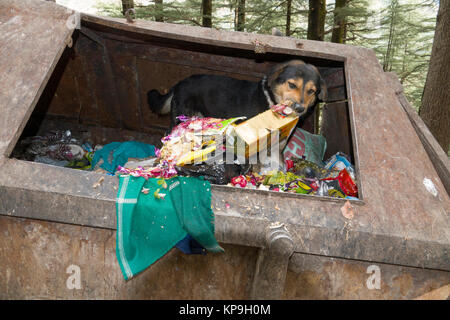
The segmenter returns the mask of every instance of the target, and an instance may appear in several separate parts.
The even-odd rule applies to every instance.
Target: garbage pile
[[[181,116],[177,118],[182,122],[173,129],[170,134],[162,138],[162,149],[156,151],[156,160],[150,165],[145,165],[141,163],[137,163],[132,167],[128,164],[118,167],[119,174],[128,174],[136,177],[153,178],[169,178],[178,174],[186,176],[205,176],[207,180],[217,184],[225,184],[227,181],[226,176],[230,177],[236,174],[242,173],[239,166],[229,166],[222,163],[211,164],[211,160],[207,165],[203,163],[219,152],[215,152],[223,138],[224,134],[231,124],[244,118],[225,119],[190,117]],[[221,151],[225,150],[222,144]]]
[[[53,130],[41,136],[37,136],[27,137],[20,141],[13,155],[13,156],[27,160],[46,164],[71,168],[87,170],[91,168],[91,164],[95,151],[101,149],[102,145],[98,145],[95,149],[89,141],[82,142],[78,139],[74,138],[70,130],[63,131],[59,130]]]
[[[282,153],[284,160],[279,167],[269,170],[260,164],[249,164],[248,158],[253,154],[249,150],[249,145],[245,144],[244,161],[235,155],[230,161],[223,154],[235,148],[238,140],[236,128],[245,128],[244,141],[249,131],[256,129],[247,124],[248,120],[236,125],[242,118],[225,119],[188,117],[183,116],[178,119],[182,122],[168,135],[162,138],[163,148],[156,153],[155,161],[149,165],[139,164],[119,166],[118,173],[147,178],[153,177],[162,178],[169,178],[175,175],[188,176],[202,176],[211,183],[242,188],[276,191],[351,199],[356,199],[358,195],[354,166],[352,165],[348,156],[342,153],[338,153],[323,162],[326,146],[324,137],[311,134],[299,128],[295,129],[296,121],[288,120],[282,124],[290,123],[291,127],[284,134],[286,138],[290,137],[285,148]],[[277,117],[291,117],[289,110],[285,111],[288,106],[267,111]],[[256,151],[260,152],[262,143],[257,136]],[[303,147],[296,146],[299,142]],[[266,143],[265,148],[270,146]]]
[[[347,156],[342,153],[338,153],[325,162],[325,166],[320,166],[303,158],[294,158],[286,160],[287,171],[277,170],[270,171],[264,175],[252,172],[232,178],[228,185],[241,188],[245,188],[304,194],[352,199],[357,199],[358,193],[357,187],[355,181],[355,175],[354,168],[350,163]]]
[[[161,150],[151,145],[135,141],[117,142],[94,146],[88,141],[82,141],[73,137],[70,131],[53,131],[44,135],[25,138],[19,143],[23,154],[20,158],[52,165],[119,175],[130,175],[136,177],[168,179],[175,176],[202,176],[211,183],[244,188],[352,199],[357,199],[358,193],[354,168],[347,155],[339,152],[323,162],[326,146],[325,138],[320,135],[315,135],[296,127],[298,118],[288,104],[280,104],[248,120],[243,117],[229,119],[190,117],[182,116],[178,117],[180,124],[161,140],[162,146]],[[279,146],[284,149],[278,155],[280,159],[275,166],[260,161],[252,162],[250,158],[260,154],[273,152],[274,132],[279,133]],[[241,147],[241,152],[237,151]]]

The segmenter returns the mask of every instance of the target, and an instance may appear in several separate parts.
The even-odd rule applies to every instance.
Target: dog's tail
[[[150,110],[155,113],[158,114],[162,115],[170,113],[171,109],[171,102],[173,94],[172,90],[167,93],[168,94],[162,95],[156,90],[150,90],[147,94],[147,99]]]

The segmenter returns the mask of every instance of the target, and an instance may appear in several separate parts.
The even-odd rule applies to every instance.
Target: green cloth
[[[148,144],[140,142],[134,141],[127,141],[125,142],[113,142],[108,144],[104,146],[100,149],[94,152],[94,158],[93,156],[91,168],[95,168],[96,164],[101,160],[104,160],[100,167],[114,174],[118,166],[124,166],[127,162],[129,158],[146,158],[151,156],[155,156],[155,146]]]
[[[116,245],[116,254],[123,274],[126,280],[144,270],[164,255],[182,239],[189,234],[208,251],[215,252],[224,252],[214,237],[214,214],[211,208],[211,190],[210,183],[202,178],[186,177],[175,177],[167,180],[154,178],[146,179],[141,177],[120,176],[118,195],[116,201],[117,224]],[[165,194],[164,198],[157,198],[154,193]],[[147,194],[142,192],[143,188],[150,189]]]

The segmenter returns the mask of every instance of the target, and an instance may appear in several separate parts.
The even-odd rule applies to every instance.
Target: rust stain
[[[257,248],[223,245],[228,254],[184,255],[175,248],[138,276],[129,281],[124,280],[116,259],[115,248],[115,231],[108,230],[6,217],[0,217],[0,274],[0,298],[5,299],[17,298],[30,299],[42,298],[55,299],[248,299],[257,253]],[[81,290],[69,290],[66,286],[67,275],[66,270],[69,265],[78,265],[81,271]],[[12,239],[5,234],[14,235]]]
[[[332,259],[324,257],[313,257],[303,254],[302,265],[294,271],[288,270],[283,299],[412,299],[422,293],[426,293],[441,286],[450,280],[449,274],[445,272],[434,273],[430,270],[420,270],[413,268],[406,268],[389,265],[380,265],[380,289],[368,289],[366,283],[371,274],[367,273],[367,268],[372,264],[364,262],[348,261],[341,259]]]
[[[409,274],[405,273],[393,278],[393,283],[392,287],[398,288],[402,296],[406,296],[410,295],[410,291],[415,289],[414,288],[414,282],[412,276]]]
[[[353,218],[355,214],[355,208],[351,205],[350,201],[346,201],[346,203],[341,208],[341,212],[344,217],[348,219],[353,219]]]
[[[257,39],[256,39],[251,42],[255,47],[254,48],[254,52],[258,54],[263,54],[267,52],[268,48],[271,46]]]

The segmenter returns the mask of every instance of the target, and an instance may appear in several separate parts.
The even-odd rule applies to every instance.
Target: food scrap
[[[292,108],[293,101],[287,100],[276,105],[272,105],[270,108],[272,111],[282,117],[285,117],[290,115],[293,114],[294,110]]]

